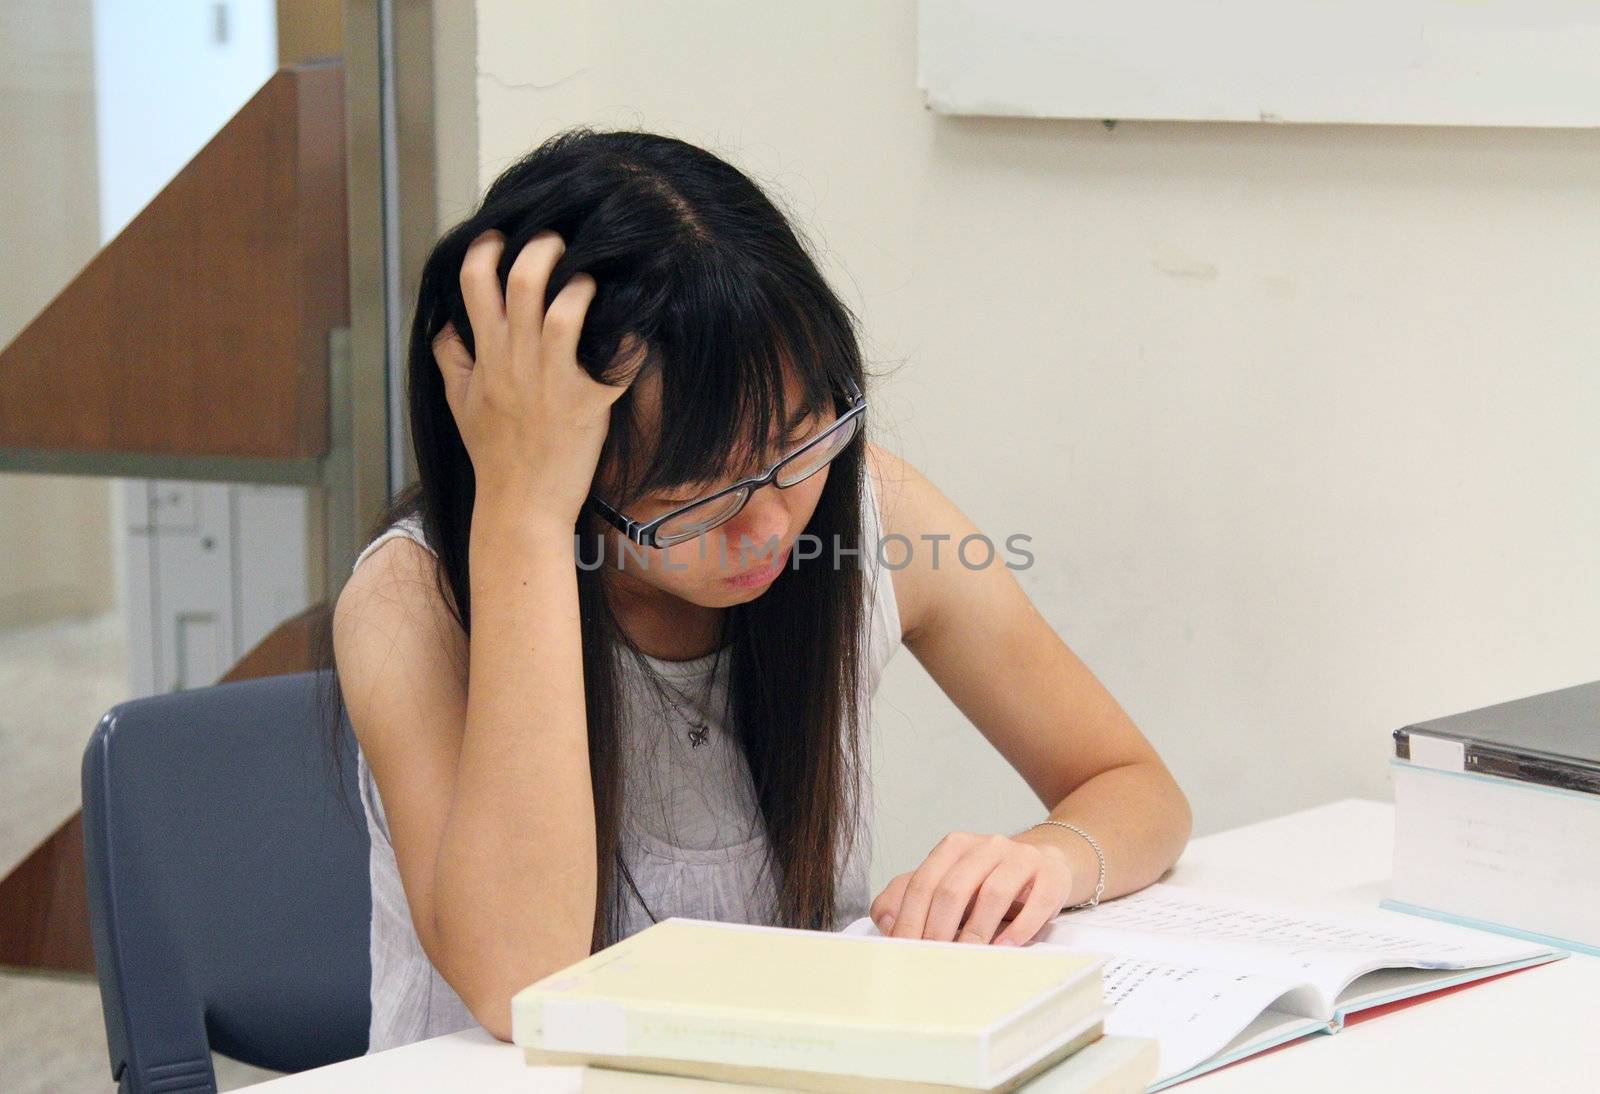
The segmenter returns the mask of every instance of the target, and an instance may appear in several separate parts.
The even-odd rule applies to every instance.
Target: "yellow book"
[[[1142,1094],[1155,1080],[1159,1063],[1158,1042],[1154,1038],[1107,1035],[1097,1037],[1016,1089],[1021,1094]],[[589,1065],[583,1068],[580,1090],[585,1094],[771,1094],[775,1091],[813,1091],[819,1089],[813,1082],[815,1075],[775,1072],[765,1082],[718,1080],[669,1074],[651,1074]],[[827,1089],[877,1094],[886,1088],[880,1081],[833,1077],[839,1085]]]
[[[953,1090],[1006,1090],[1097,1034],[1107,1013],[1100,984],[1103,957],[1093,954],[867,936],[671,917],[524,988],[512,999],[512,1037],[532,1064],[579,1064],[750,1079],[776,1071],[873,1080],[936,1085]]]

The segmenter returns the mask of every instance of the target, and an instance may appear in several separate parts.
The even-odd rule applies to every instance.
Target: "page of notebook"
[[[1285,1042],[1296,1040],[1309,1034],[1326,1030],[1327,1026],[1275,1008],[1268,1008],[1248,1023],[1245,1028],[1215,1051],[1183,1067],[1163,1071],[1149,1090],[1155,1090],[1264,1051]]]
[[[1324,1021],[1332,1019],[1340,993],[1358,977],[1381,968],[1454,970],[1492,966],[1560,952],[1543,945],[1379,909],[1363,912],[1313,910],[1160,883],[1090,909],[1063,913],[1048,923],[1034,940],[1073,949],[1182,964],[1193,964],[1262,976],[1312,989],[1296,991],[1279,1004],[1281,1009]]]
[[[1211,1057],[1273,1006],[1295,992],[1297,986],[1281,978],[1227,970],[1186,962],[1109,956],[1102,970],[1105,1001],[1112,1009],[1104,1025],[1106,1033],[1155,1038],[1159,1044],[1158,1082],[1186,1071]],[[1291,1020],[1301,1033],[1324,1027],[1324,1022],[1272,1010],[1280,1021]],[[863,917],[849,924],[841,933],[882,936],[870,919]],[[1050,948],[1052,944],[1035,941],[1029,945]]]
[[[1112,1011],[1105,1023],[1105,1032],[1155,1038],[1159,1043],[1158,1081],[1184,1072],[1208,1059],[1268,1011],[1293,1025],[1299,1035],[1322,1028],[1326,1023],[1274,1009],[1274,1005],[1294,990],[1294,985],[1274,977],[1231,972],[1204,966],[1112,957],[1103,968],[1104,990]]]
[[[1049,922],[1029,944],[1105,954],[1104,989],[1111,1012],[1105,1032],[1156,1038],[1160,1044],[1159,1083],[1206,1064],[1213,1066],[1331,1026],[1337,1010],[1400,994],[1417,994],[1458,975],[1442,971],[1476,968],[1560,953],[1547,947],[1383,910],[1361,913],[1310,910],[1160,883],[1093,908],[1064,913]],[[874,923],[864,916],[843,929],[845,933],[880,935]]]

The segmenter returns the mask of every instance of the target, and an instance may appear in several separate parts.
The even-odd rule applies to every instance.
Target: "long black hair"
[[[368,532],[367,542],[401,518],[416,517],[436,558],[439,589],[470,642],[471,612],[467,554],[476,482],[432,353],[433,339],[448,321],[471,352],[474,340],[458,281],[468,244],[490,228],[505,234],[500,286],[524,243],[544,229],[557,231],[566,246],[547,283],[546,306],[576,272],[587,271],[598,283],[577,348],[578,362],[596,379],[610,378],[625,335],[639,338],[648,352],[641,370],[661,373],[660,434],[645,452],[631,388],[616,401],[600,462],[618,476],[613,504],[669,487],[715,480],[734,469],[734,453],[765,451],[772,424],[785,421],[785,372],[798,378],[808,409],[826,411],[849,379],[868,390],[853,312],[832,292],[788,220],[753,181],[718,156],[675,138],[639,131],[597,131],[581,126],[557,134],[508,167],[490,186],[476,211],[439,238],[423,268],[408,350],[407,395],[418,480],[402,490]],[[792,561],[762,595],[723,612],[721,647],[728,652],[728,716],[752,775],[778,897],[777,925],[833,928],[837,856],[855,839],[860,761],[865,618],[863,556],[861,511],[866,439],[860,436],[834,461],[807,532],[824,546],[816,558]],[[647,674],[649,668],[612,613],[607,566],[594,567],[586,550],[577,559],[588,739],[598,852],[598,889],[592,949],[613,943],[623,865],[617,846],[623,806],[619,726],[619,658],[632,655]],[[322,663],[334,685],[327,730],[335,757],[343,707],[330,635],[324,631]],[[574,531],[593,544],[604,527],[586,511]]]

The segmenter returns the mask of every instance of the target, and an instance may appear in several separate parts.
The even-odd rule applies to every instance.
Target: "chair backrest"
[[[84,834],[92,936],[113,1072],[124,1092],[215,1090],[210,1049],[257,1066],[293,1072],[365,1053],[370,1009],[368,837],[356,795],[354,745],[347,718],[341,719],[346,807],[339,799],[322,737],[321,691],[332,674],[328,670],[242,681],[128,701],[109,709],[93,732],[82,765]]]

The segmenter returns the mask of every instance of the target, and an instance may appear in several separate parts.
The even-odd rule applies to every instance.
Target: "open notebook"
[[[1024,949],[1061,947],[1107,956],[1103,969],[1105,998],[1113,1010],[1103,1025],[1106,1033],[1156,1038],[1160,1045],[1160,1064],[1153,1091],[1311,1033],[1337,1033],[1350,1013],[1569,955],[1567,951],[1385,910],[1356,913],[1306,909],[1160,883],[1093,908],[1062,913],[1049,922]],[[843,934],[879,935],[876,925],[866,916],[843,928]]]

